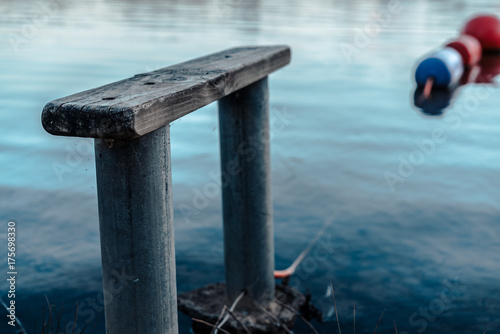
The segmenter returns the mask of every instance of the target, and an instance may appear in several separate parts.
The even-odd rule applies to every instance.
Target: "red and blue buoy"
[[[500,52],[500,18],[490,15],[482,15],[473,18],[465,25],[462,31],[462,35],[455,39],[450,41],[440,50],[433,53],[420,62],[415,71],[415,79],[419,87],[424,87],[422,97],[426,99],[430,96],[431,91],[433,87],[447,88],[452,89],[460,83],[464,73],[471,73],[471,69],[481,60],[483,52]]]

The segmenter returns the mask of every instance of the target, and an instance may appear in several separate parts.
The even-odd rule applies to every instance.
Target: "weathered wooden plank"
[[[44,108],[42,115],[42,123],[46,131],[54,135],[124,139],[142,136],[210,103],[230,94],[259,80],[290,62],[290,49],[286,46],[264,46],[262,47],[240,47],[227,50],[147,73],[135,75],[134,77],[89,90],[49,102]]]

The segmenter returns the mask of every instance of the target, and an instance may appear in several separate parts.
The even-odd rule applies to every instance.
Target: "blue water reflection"
[[[356,302],[357,333],[371,333],[383,309],[388,308],[377,332],[392,332],[394,318],[400,333],[445,332],[482,333],[487,322],[492,334],[500,329],[500,303],[499,154],[500,96],[495,78],[488,91],[477,85],[463,86],[441,118],[427,117],[414,107],[412,75],[417,59],[457,34],[463,21],[476,12],[499,12],[500,5],[492,0],[401,1],[396,13],[390,15],[368,39],[361,41],[358,32],[380,21],[392,1],[241,1],[221,0],[159,1],[95,0],[87,2],[64,0],[50,10],[43,6],[53,2],[33,0],[21,2],[0,2],[1,72],[3,77],[0,93],[0,167],[1,221],[15,219],[18,225],[18,315],[30,332],[36,322],[39,328],[46,295],[57,306],[64,304],[64,319],[73,319],[76,300],[81,306],[79,329],[89,320],[98,320],[94,333],[103,333],[103,313],[94,308],[95,319],[85,312],[92,308],[91,300],[98,300],[101,279],[94,161],[88,139],[53,137],[44,132],[39,121],[42,107],[49,100],[237,45],[264,44],[289,44],[294,55],[290,66],[271,75],[273,197],[275,208],[276,262],[279,269],[289,265],[327,219],[336,218],[324,237],[334,251],[325,259],[308,258],[292,283],[303,291],[309,291],[329,321],[333,319],[328,284],[333,279],[342,330],[352,332],[352,306]],[[219,168],[217,109],[214,103],[171,124],[178,290],[185,291],[224,279],[220,197],[210,198],[205,208],[187,219],[179,207],[192,204],[195,189],[203,189]],[[314,323],[322,334],[335,332],[335,322]],[[190,320],[180,315],[181,333],[187,333]],[[41,19],[33,32],[24,27],[35,17]],[[479,102],[465,113],[462,108],[474,96]],[[296,333],[308,333],[307,328],[298,323]],[[2,320],[0,332],[12,333]],[[445,304],[442,293],[454,300]],[[351,45],[349,54],[340,45]],[[79,158],[67,160],[75,151]]]

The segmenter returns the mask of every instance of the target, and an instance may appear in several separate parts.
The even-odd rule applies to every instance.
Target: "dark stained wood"
[[[135,75],[134,77],[89,90],[49,102],[43,109],[42,123],[46,131],[54,135],[122,139],[140,137],[214,101],[226,96],[263,78],[290,62],[290,48],[286,46],[265,46],[261,47],[238,47],[147,73]]]

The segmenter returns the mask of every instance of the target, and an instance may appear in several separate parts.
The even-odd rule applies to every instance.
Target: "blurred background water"
[[[383,309],[387,309],[377,331],[391,333],[395,319],[400,333],[447,332],[482,333],[487,323],[491,333],[500,331],[500,219],[499,92],[496,82],[487,86],[469,85],[462,89],[441,117],[426,116],[413,106],[413,72],[417,59],[459,33],[462,23],[475,13],[500,13],[500,5],[495,0],[461,0],[366,1],[357,0],[263,1],[221,0],[164,1],[98,0],[81,2],[72,0],[1,1],[0,5],[0,86],[0,222],[0,238],[5,244],[8,220],[17,221],[17,314],[29,332],[41,327],[42,309],[48,300],[59,308],[64,304],[63,319],[73,319],[77,300],[81,306],[77,329],[93,319],[94,333],[104,333],[103,312],[90,301],[100,297],[101,282],[96,189],[92,142],[86,139],[55,137],[45,133],[40,124],[40,112],[47,101],[237,45],[289,44],[293,51],[292,65],[271,75],[272,159],[276,260],[279,270],[288,266],[327,220],[333,220],[316,252],[309,255],[290,284],[310,294],[325,316],[326,323],[314,323],[320,333],[336,332],[328,283],[333,280],[342,330],[352,332],[352,307],[356,304],[356,332],[371,334]],[[171,124],[178,292],[182,292],[224,279],[220,194],[208,200],[205,208],[188,217],[179,208],[192,205],[196,190],[202,190],[219,168],[217,108],[214,103]],[[442,131],[444,140],[435,142],[431,153],[418,156],[419,143],[432,141],[432,131]],[[418,159],[412,171],[399,170],[402,160]],[[0,333],[13,333],[2,310]],[[189,332],[190,320],[180,314],[180,333]],[[7,284],[2,278],[0,294],[6,300]],[[308,333],[306,327],[298,323],[296,333]],[[402,177],[390,186],[387,175]],[[363,39],[358,36],[365,27],[371,36]]]

